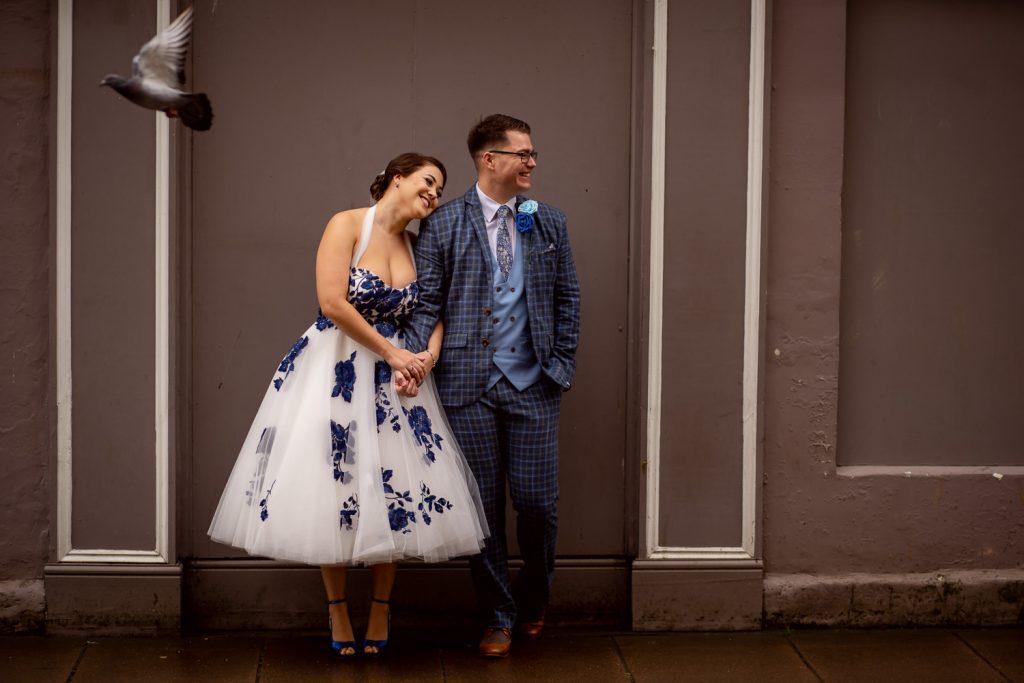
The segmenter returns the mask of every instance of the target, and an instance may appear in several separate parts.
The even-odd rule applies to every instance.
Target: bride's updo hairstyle
[[[447,174],[444,165],[436,158],[412,152],[407,152],[396,157],[389,162],[383,172],[377,175],[370,187],[370,194],[374,201],[378,201],[382,198],[390,183],[396,176],[405,177],[427,165],[432,165],[439,169],[443,177],[442,185],[447,185]]]

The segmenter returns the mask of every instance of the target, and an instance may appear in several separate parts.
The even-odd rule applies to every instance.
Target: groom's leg
[[[500,420],[494,405],[488,398],[492,391],[471,405],[445,409],[448,420],[477,482],[490,534],[480,555],[470,556],[470,565],[475,590],[486,628],[511,628],[515,621],[516,611],[508,569],[507,547],[505,529],[505,471],[500,440]]]
[[[540,617],[548,605],[554,568],[557,527],[558,477],[558,429],[561,389],[544,377],[532,386],[521,392],[516,391],[509,383],[500,382],[510,393],[502,403],[508,440],[508,472],[513,506],[517,513],[517,537],[524,564],[517,577],[513,593],[517,602],[517,611],[521,620],[530,621]]]

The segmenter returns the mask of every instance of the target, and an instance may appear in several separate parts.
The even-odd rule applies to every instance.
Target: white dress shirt
[[[497,219],[497,214],[500,204],[485,194],[477,183],[476,189],[485,221],[485,227],[490,248],[497,262],[497,233],[499,225]],[[514,195],[505,205],[509,207],[511,213],[508,219],[508,226],[512,248],[512,255],[514,259],[518,242],[518,231],[515,227],[515,217],[516,199]]]

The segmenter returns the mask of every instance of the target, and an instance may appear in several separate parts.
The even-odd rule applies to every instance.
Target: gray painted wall
[[[836,454],[844,390],[838,358],[844,342],[840,313],[843,250],[844,150],[852,144],[847,127],[847,3],[796,0],[775,5],[772,31],[771,160],[766,236],[767,321],[764,378],[764,516],[765,602],[769,623],[939,623],[962,617],[965,598],[983,606],[969,617],[989,623],[1020,620],[1022,603],[1020,568],[1024,563],[1024,476],[1016,470],[997,480],[990,472],[938,471],[908,475],[878,465],[900,465],[889,457],[862,468],[847,468]],[[6,484],[0,507],[0,629],[37,625],[43,605],[41,578],[53,528],[54,394],[50,373],[52,301],[48,153],[53,34],[47,3],[9,0],[0,5],[0,319],[0,456]],[[946,576],[961,582],[960,597],[945,587]],[[908,601],[894,606],[893,594]],[[458,138],[443,143],[456,150]]]
[[[1020,568],[1024,562],[1024,480],[1020,468],[993,467],[997,473],[950,467],[923,471],[887,454],[882,466],[843,467],[837,460],[837,431],[874,429],[872,422],[840,422],[839,406],[848,394],[838,361],[849,331],[840,325],[840,309],[844,183],[844,147],[858,144],[846,131],[847,15],[846,2],[777,2],[773,28],[770,220],[766,267],[768,306],[765,382],[764,504],[765,604],[769,623],[942,623],[958,619],[958,610],[987,614],[981,619],[1019,621],[1023,611]],[[893,149],[883,150],[874,164],[907,163]],[[988,359],[967,354],[960,362],[984,366]],[[952,343],[947,335],[934,334],[928,342],[940,346]],[[950,384],[935,379],[929,391],[952,391]],[[994,576],[1004,578],[1002,590],[987,582]],[[972,457],[963,457],[957,465],[975,465]],[[921,387],[901,386],[910,397]],[[947,591],[950,576],[959,587]],[[917,4],[919,12],[934,6]]]
[[[48,372],[50,302],[48,136],[50,29],[47,3],[34,0],[11,0],[0,3],[0,322],[0,465],[4,474],[4,489],[0,499],[0,625],[1,630],[35,625],[43,608],[41,579],[49,543],[51,487],[50,482],[52,392]]]

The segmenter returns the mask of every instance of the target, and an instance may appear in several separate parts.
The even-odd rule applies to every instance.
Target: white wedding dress
[[[487,531],[476,483],[452,435],[429,374],[416,398],[400,397],[393,388],[391,368],[380,356],[352,340],[321,313],[285,356],[269,386],[226,485],[208,532],[213,540],[246,550],[249,554],[317,565],[380,563],[415,557],[432,563],[480,551]],[[401,289],[389,287],[376,274],[356,266],[369,241],[375,206],[368,209],[351,264],[348,299],[363,317],[396,346],[403,347],[403,324],[419,300],[416,281]]]

